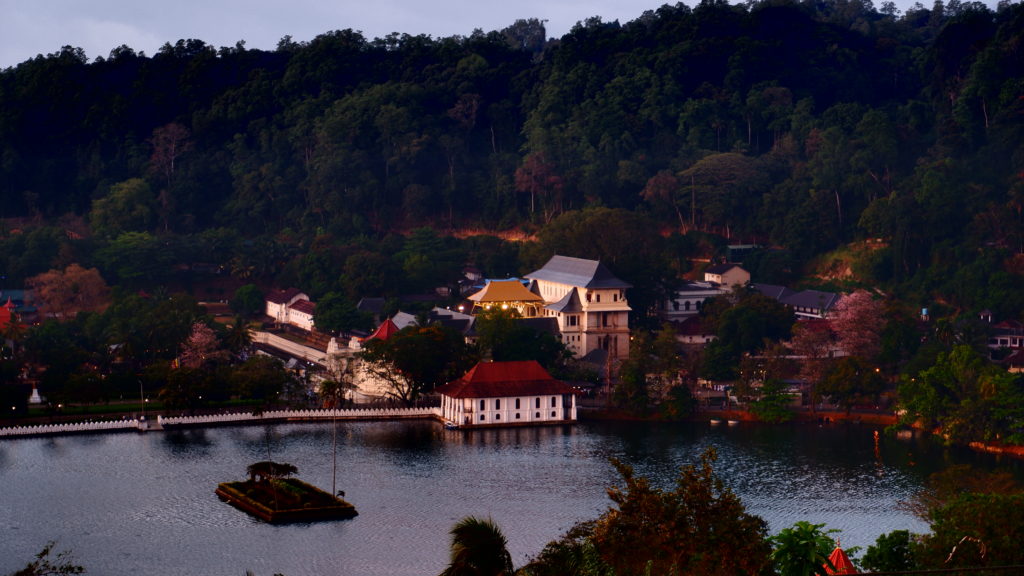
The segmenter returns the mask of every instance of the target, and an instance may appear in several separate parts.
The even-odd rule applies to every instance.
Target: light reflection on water
[[[218,501],[213,493],[216,483],[244,478],[246,465],[268,458],[297,464],[301,479],[330,490],[332,425],[313,424],[181,430],[166,433],[52,437],[0,442],[0,574],[18,570],[51,539],[94,574],[242,574],[248,569],[259,575],[427,575],[440,573],[447,558],[448,528],[467,514],[494,518],[506,533],[515,564],[519,566],[576,522],[596,518],[609,504],[605,490],[618,479],[608,457],[618,457],[665,489],[671,487],[680,466],[696,462],[703,449],[713,445],[719,453],[715,469],[752,512],[767,519],[773,532],[802,519],[840,529],[844,546],[868,546],[880,534],[899,528],[922,532],[927,527],[896,506],[919,488],[926,475],[956,461],[992,466],[991,458],[935,448],[921,440],[904,441],[883,437],[876,452],[871,426],[711,427],[706,425],[609,423],[467,432],[449,431],[429,422],[338,423],[338,485],[361,514],[348,521],[270,527]]]

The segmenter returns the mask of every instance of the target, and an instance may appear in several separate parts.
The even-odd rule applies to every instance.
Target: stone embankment
[[[392,408],[336,410],[283,410],[191,416],[158,416],[156,423],[136,420],[125,420],[20,426],[0,428],[0,438],[81,433],[86,432],[137,431],[156,430],[180,427],[201,427],[223,425],[309,421],[350,420],[441,419],[440,407],[420,407],[418,408]]]

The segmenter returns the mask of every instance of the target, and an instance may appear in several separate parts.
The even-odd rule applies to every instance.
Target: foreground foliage
[[[522,570],[527,574],[540,575],[560,573],[571,576],[662,574],[699,574],[715,576],[768,573],[771,563],[769,557],[771,550],[767,537],[767,525],[762,518],[747,513],[741,501],[714,473],[712,466],[716,457],[713,449],[708,449],[701,457],[700,465],[683,466],[672,490],[664,490],[652,486],[649,479],[636,476],[631,467],[618,461],[612,461],[624,481],[624,486],[609,488],[609,496],[615,505],[593,522],[578,525],[561,540],[551,544]]]
[[[85,567],[73,563],[70,557],[70,553],[66,551],[57,553],[56,556],[51,556],[57,543],[51,541],[36,555],[35,559],[23,568],[15,572],[10,576],[62,576],[85,573]]]
[[[512,576],[514,572],[511,556],[508,551],[506,538],[499,528],[492,520],[466,517],[455,524],[450,531],[451,538],[450,561],[449,565],[440,576]]]

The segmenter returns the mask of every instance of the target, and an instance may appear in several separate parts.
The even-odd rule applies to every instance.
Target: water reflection
[[[753,512],[764,517],[774,532],[803,519],[841,529],[844,544],[865,547],[882,533],[897,529],[924,530],[926,526],[896,505],[917,490],[928,474],[955,462],[997,466],[991,457],[933,446],[921,437],[898,439],[882,434],[876,447],[872,427],[851,425],[766,427],[744,424],[735,427],[680,424],[603,423],[561,427],[451,431],[429,422],[337,422],[337,485],[361,512],[352,521],[282,526],[265,525],[218,501],[213,492],[216,483],[243,478],[247,464],[269,457],[297,465],[301,479],[325,488],[333,484],[333,422],[182,430],[161,433],[24,439],[0,442],[0,485],[6,486],[0,520],[5,537],[0,549],[0,575],[20,568],[49,540],[56,539],[94,574],[150,573],[156,565],[165,574],[283,573],[292,576],[332,574],[392,575],[439,573],[446,562],[448,529],[464,515],[492,516],[502,527],[517,566],[577,522],[595,518],[610,506],[605,490],[620,481],[608,458],[619,458],[662,487],[671,488],[681,466],[696,463],[706,447],[717,449],[716,471]]]
[[[205,429],[179,429],[166,431],[161,438],[163,447],[169,455],[181,459],[210,456],[215,444],[209,437]]]

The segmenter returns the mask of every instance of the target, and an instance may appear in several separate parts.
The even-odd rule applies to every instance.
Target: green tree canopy
[[[716,457],[713,449],[708,449],[701,457],[700,465],[682,466],[673,490],[663,490],[653,487],[648,479],[636,476],[631,467],[620,462],[613,462],[626,485],[609,489],[609,496],[615,505],[595,522],[591,536],[602,559],[618,574],[650,574],[687,573],[714,575],[759,574],[768,566],[770,549],[767,538],[767,526],[763,519],[748,513],[739,498],[715,475],[712,466]]]
[[[391,396],[407,403],[413,403],[422,393],[431,391],[437,386],[461,376],[472,364],[474,360],[461,333],[438,324],[423,326],[412,324],[385,340],[375,339],[369,341],[362,354],[362,359],[371,371],[389,383]]]

